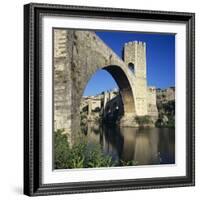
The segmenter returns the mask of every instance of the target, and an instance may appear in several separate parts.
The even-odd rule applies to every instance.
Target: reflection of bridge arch
[[[147,115],[147,106],[146,69],[146,65],[143,59],[145,55],[145,46],[143,43],[125,44],[125,60],[123,60],[114,53],[94,32],[88,31],[80,31],[60,29],[54,29],[54,105],[54,128],[64,128],[71,136],[71,132],[75,134],[79,129],[80,119],[80,102],[86,85],[93,74],[99,69],[103,69],[109,72],[115,80],[119,87],[124,107],[124,115],[128,116],[143,115]],[[130,61],[137,62],[134,70],[137,75],[133,76],[133,72],[129,69],[128,64]],[[136,67],[138,63],[140,69]],[[138,57],[138,62],[136,58],[136,57]]]

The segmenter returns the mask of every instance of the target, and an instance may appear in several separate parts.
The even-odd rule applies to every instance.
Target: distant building
[[[104,92],[95,96],[84,96],[81,101],[81,105],[80,110],[81,112],[85,112],[89,119],[91,120],[97,117],[100,117],[100,114],[105,119],[108,115],[113,116],[117,114],[117,116],[122,116],[124,112],[123,107],[123,103],[122,98],[119,91],[116,89]],[[147,91],[146,93],[147,95],[148,113],[147,115],[151,116],[151,117],[156,119],[158,116],[158,112],[156,104],[155,105],[156,99],[156,88],[154,87],[147,87]]]
[[[156,89],[157,103],[157,104],[162,103],[166,103],[170,101],[174,101],[175,99],[175,87],[171,87],[164,89],[159,89],[161,88]]]
[[[156,103],[156,88],[154,87],[147,87],[147,99],[148,111],[148,115],[151,116],[156,119],[158,116],[158,111]]]
[[[84,96],[81,101],[80,111],[88,116],[88,119],[92,120],[92,119],[97,117],[102,114],[102,115],[105,114],[107,103],[109,102],[117,96],[118,96],[119,93],[118,90],[114,89],[109,91],[103,92],[102,93],[95,96]]]

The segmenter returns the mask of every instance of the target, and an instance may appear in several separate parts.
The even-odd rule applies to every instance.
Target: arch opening
[[[135,106],[133,94],[129,81],[124,71],[118,66],[112,65],[108,65],[110,66],[106,66],[95,72],[87,83],[86,87],[85,87],[81,101],[80,108],[80,112],[81,124],[83,118],[87,116],[87,120],[92,121],[96,118],[101,117],[106,120],[108,120],[108,116],[112,116],[111,120],[116,121],[123,117],[124,115],[129,114],[135,114]],[[96,80],[96,73],[99,73],[101,71],[103,75],[107,74],[104,79],[101,75],[101,80]],[[84,110],[88,111],[84,115]],[[108,81],[107,88],[105,86]],[[95,91],[91,92],[91,90],[92,89]],[[108,80],[108,76],[109,78],[111,80]]]
[[[117,66],[113,66],[113,65],[111,66],[107,66],[103,68],[105,70],[109,72],[116,82],[119,88],[120,93],[122,100],[124,109],[124,113],[135,113],[135,106],[134,99],[133,95],[134,95],[132,91],[131,86],[127,77],[123,70],[119,67]]]

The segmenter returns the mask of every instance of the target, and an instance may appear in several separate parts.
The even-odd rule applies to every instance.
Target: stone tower
[[[147,105],[148,104],[147,99],[147,88],[146,69],[146,44],[143,42],[133,41],[135,42],[131,42],[125,43],[124,50],[124,62],[125,62],[127,66],[133,74],[134,81],[136,86],[134,92],[136,108],[136,115],[141,116],[147,115],[148,114]]]

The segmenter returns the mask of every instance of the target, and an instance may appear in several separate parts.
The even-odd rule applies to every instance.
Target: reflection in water
[[[84,128],[84,132],[89,143],[100,144],[105,154],[112,156],[113,160],[120,161],[135,161],[139,165],[167,164],[175,164],[175,130],[170,128],[141,128],[123,127],[105,126],[101,126],[98,124],[92,123],[88,123],[87,128]]]

